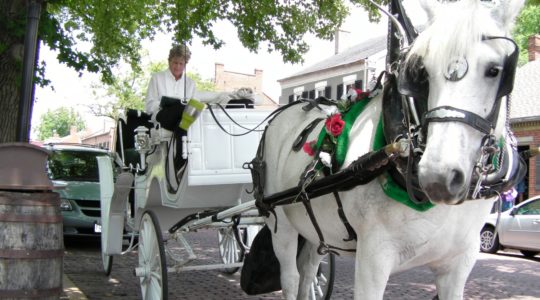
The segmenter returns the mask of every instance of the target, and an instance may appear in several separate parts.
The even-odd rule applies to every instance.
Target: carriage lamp
[[[150,141],[148,133],[148,128],[147,128],[143,126],[138,126],[134,131],[136,132],[135,139],[135,147],[138,152],[139,152],[140,156],[140,164],[139,168],[144,171],[146,165],[145,160],[146,153],[150,151]]]
[[[183,111],[181,121],[179,127],[182,129],[187,131],[188,129],[192,124],[199,116],[202,111],[206,106],[205,104],[199,101],[194,99],[190,99],[187,104]]]

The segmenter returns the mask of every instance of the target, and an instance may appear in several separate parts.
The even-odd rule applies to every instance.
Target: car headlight
[[[69,200],[67,199],[61,198],[60,209],[64,211],[69,211],[73,210],[72,206]]]

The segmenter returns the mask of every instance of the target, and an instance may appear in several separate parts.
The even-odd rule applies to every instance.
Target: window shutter
[[[306,91],[302,92],[302,98],[306,99],[307,97],[308,99],[308,93],[309,92]]]
[[[311,99],[315,99],[315,90],[311,90],[310,92],[309,90],[309,98]]]
[[[331,86],[326,86],[325,88],[324,95],[326,98],[331,99]]]
[[[289,104],[290,103],[294,101],[294,94],[290,94],[292,95],[289,95],[288,100]]]
[[[337,87],[337,92],[336,99],[339,99],[337,100],[341,99],[341,98],[343,94],[343,84],[339,84]]]
[[[361,80],[356,80],[354,84],[355,88],[358,89],[362,89],[363,91],[363,81]]]

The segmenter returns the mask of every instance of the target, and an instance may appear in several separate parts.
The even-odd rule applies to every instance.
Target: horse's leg
[[[478,247],[473,247],[475,248],[464,252],[441,263],[430,265],[431,269],[436,273],[436,284],[438,296],[438,299],[443,300],[463,299],[464,290],[467,279],[475,264],[478,251]]]
[[[318,269],[320,263],[323,257],[317,253],[317,245],[312,244],[307,240],[301,250],[300,255],[297,262],[298,270],[300,273],[300,282],[298,294],[298,299],[308,299],[311,291],[311,287],[315,279],[316,273]]]
[[[384,292],[394,264],[394,260],[396,256],[392,243],[384,243],[383,240],[392,240],[384,237],[384,233],[376,233],[379,236],[369,235],[364,238],[360,235],[358,237],[357,249],[355,263],[355,276],[354,299],[359,300],[368,299],[372,300],[383,299]]]
[[[283,295],[288,300],[296,300],[298,291],[299,279],[299,274],[297,269],[296,260],[298,240],[298,233],[290,223],[282,209],[276,209],[277,220],[277,230],[275,233],[274,230],[275,218],[272,216],[267,219],[267,223],[272,233],[272,243],[275,254],[280,264],[280,278]]]

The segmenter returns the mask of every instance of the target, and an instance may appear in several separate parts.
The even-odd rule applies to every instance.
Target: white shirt
[[[188,77],[185,77],[185,72],[179,80],[175,80],[174,76],[169,69],[153,74],[149,83],[146,98],[146,104],[145,109],[147,113],[154,114],[159,110],[160,106],[161,97],[164,96],[181,99],[187,99],[193,98],[195,91],[195,82]]]

